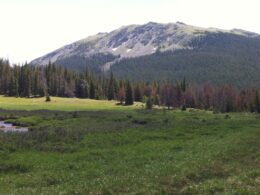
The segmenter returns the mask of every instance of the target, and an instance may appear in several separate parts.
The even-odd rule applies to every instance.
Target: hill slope
[[[143,25],[134,25],[123,27],[109,33],[100,33],[61,48],[31,62],[31,64],[44,65],[50,61],[69,68],[82,71],[88,66],[96,72],[112,70],[120,77],[127,77],[134,80],[177,80],[186,76],[191,81],[199,83],[204,82],[217,83],[215,84],[230,83],[235,84],[238,86],[253,86],[260,85],[260,45],[260,35],[238,29],[234,29],[229,31],[212,28],[201,28],[188,25],[179,23],[166,24],[150,23]]]

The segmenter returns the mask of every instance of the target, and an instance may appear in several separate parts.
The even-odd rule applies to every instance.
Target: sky
[[[7,58],[13,63],[20,63],[29,62],[34,59],[61,47],[99,32],[108,32],[116,29],[122,26],[133,24],[143,24],[149,22],[170,23],[179,21],[191,25],[203,27],[214,27],[224,29],[238,28],[259,33],[260,33],[260,10],[260,0],[0,0],[0,57]]]

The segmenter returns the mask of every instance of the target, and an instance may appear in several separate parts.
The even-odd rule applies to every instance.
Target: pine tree
[[[18,78],[16,78],[15,81],[15,97],[19,97],[19,85]]]
[[[115,99],[115,91],[114,82],[114,78],[113,73],[111,73],[108,87],[108,100],[112,100]]]
[[[8,88],[8,96],[15,96],[16,94],[16,81],[14,75],[11,75],[11,76]]]
[[[89,93],[90,99],[95,99],[96,97],[96,92],[95,87],[93,81],[91,81],[90,86],[90,92]]]
[[[186,81],[185,76],[180,85],[182,91],[185,92],[187,87]]]
[[[260,113],[260,102],[259,93],[260,92],[256,91],[255,98],[255,108],[256,112]]]
[[[31,73],[29,65],[25,64],[21,69],[21,73],[19,88],[20,90],[19,94],[21,94],[21,96],[26,97],[30,97],[31,95]]]
[[[128,81],[126,85],[126,94],[125,105],[133,105],[134,101],[133,98],[133,94],[132,87],[129,81]]]
[[[134,90],[134,98],[135,96],[134,100],[137,102],[142,102],[143,100],[141,90],[139,85],[137,85]]]
[[[30,97],[31,95],[31,77],[30,72],[31,71],[27,70],[27,80],[26,93],[26,97]]]

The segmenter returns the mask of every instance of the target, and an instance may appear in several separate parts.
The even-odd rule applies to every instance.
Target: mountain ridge
[[[99,33],[88,37],[67,45],[36,59],[31,62],[31,64],[44,65],[48,64],[50,61],[54,63],[70,56],[90,57],[97,54],[110,54],[120,58],[130,58],[143,56],[152,54],[158,51],[164,52],[165,51],[173,51],[183,49],[193,49],[188,43],[193,39],[203,36],[208,33],[230,33],[232,34],[250,37],[260,37],[259,34],[239,29],[226,30],[215,28],[207,28],[197,27],[180,22],[162,24],[160,23],[150,22],[143,25],[130,25],[121,27],[108,33]]]
[[[179,22],[175,23],[163,24],[151,22],[143,25],[135,25],[125,26],[108,33],[102,33],[82,39],[59,49],[33,61],[31,64],[40,65],[44,65],[50,62],[78,71],[85,71],[87,68],[99,74],[106,72],[111,71],[119,78],[127,78],[134,81],[159,81],[164,80],[173,81],[180,80],[185,77],[190,83],[207,83],[219,85],[227,84],[231,84],[238,87],[260,87],[260,35],[255,33],[239,29],[225,30],[214,28],[206,28],[196,27]]]

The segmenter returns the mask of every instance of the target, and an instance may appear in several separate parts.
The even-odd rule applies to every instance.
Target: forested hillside
[[[250,86],[260,88],[260,39],[253,39],[236,35],[220,33],[218,34],[210,34],[204,38],[199,40],[193,40],[192,45],[197,49],[191,50],[183,50],[172,52],[158,52],[152,55],[129,59],[125,59],[113,65],[111,70],[120,78],[128,78],[132,80],[145,81],[143,80],[150,81],[154,79],[176,81],[181,79],[184,77],[191,82],[200,84],[209,83],[215,85],[231,84],[241,88]]]

